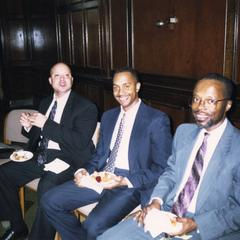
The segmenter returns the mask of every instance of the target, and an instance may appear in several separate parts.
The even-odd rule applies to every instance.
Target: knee
[[[86,219],[84,223],[83,222],[83,227],[84,229],[87,233],[88,238],[91,239],[96,239],[97,237],[98,236],[102,234],[105,230],[102,225],[101,222],[105,222],[103,221],[98,222],[100,223],[96,223],[96,221],[90,219]]]
[[[50,211],[54,209],[56,205],[55,197],[54,194],[51,193],[51,191],[46,192],[42,197],[41,196],[39,207],[44,210],[46,211]]]

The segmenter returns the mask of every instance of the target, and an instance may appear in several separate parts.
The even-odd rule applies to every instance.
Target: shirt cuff
[[[81,168],[77,170],[76,170],[74,174],[74,176],[79,172],[85,168]]]
[[[163,202],[164,203],[162,199],[158,197],[153,197],[155,198],[151,198],[149,202],[150,203],[154,200],[158,200],[161,206],[162,204],[163,206]]]

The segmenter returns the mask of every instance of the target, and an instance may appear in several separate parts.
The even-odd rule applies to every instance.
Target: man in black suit
[[[19,188],[35,178],[40,178],[37,194],[38,194],[38,201],[46,191],[72,178],[76,169],[78,169],[91,158],[94,151],[94,146],[91,139],[95,129],[97,121],[97,110],[94,104],[72,91],[73,78],[69,67],[64,63],[57,63],[51,68],[50,73],[49,82],[52,87],[54,92],[52,96],[45,99],[40,103],[39,110],[32,114],[26,113],[22,113],[20,120],[23,127],[23,134],[29,138],[29,141],[27,150],[33,152],[34,156],[30,160],[23,162],[17,162],[11,161],[0,166],[0,221],[6,220],[10,221],[11,226],[0,239],[22,239],[28,235],[28,230],[23,218],[21,211],[18,192]],[[55,231],[41,213],[41,211],[37,211],[36,216],[29,239],[42,240],[53,239]],[[56,170],[60,166],[64,166],[57,173]],[[50,167],[50,170],[46,171],[46,166]],[[52,167],[45,164],[52,163]]]

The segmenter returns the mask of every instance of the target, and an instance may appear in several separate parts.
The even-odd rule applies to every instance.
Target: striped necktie
[[[114,172],[115,167],[115,163],[117,155],[122,138],[123,134],[125,119],[125,112],[122,117],[120,122],[118,131],[117,135],[113,148],[111,152],[107,163],[103,171]]]
[[[194,161],[193,164],[190,175],[184,187],[180,193],[176,201],[173,205],[172,212],[181,217],[186,213],[189,206],[194,195],[196,189],[197,189],[200,179],[203,167],[204,159],[205,153],[206,155],[207,145],[207,141],[209,134],[210,133],[205,133],[205,135],[202,143],[197,153]]]
[[[37,161],[39,164],[40,165],[45,163],[47,159],[47,154],[46,150],[48,146],[48,141],[50,140],[45,137],[42,137],[42,138],[39,144],[39,152],[38,156]],[[54,119],[56,113],[57,105],[57,101],[55,101],[49,114],[49,117],[47,117],[51,120],[55,120]]]

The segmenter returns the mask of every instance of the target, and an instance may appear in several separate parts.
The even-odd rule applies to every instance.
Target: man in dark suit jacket
[[[17,239],[27,235],[28,231],[23,219],[19,202],[18,192],[19,188],[35,178],[40,178],[38,189],[38,200],[40,200],[42,194],[51,188],[64,182],[72,178],[75,171],[90,159],[91,159],[95,149],[91,139],[95,129],[97,121],[97,110],[95,105],[71,90],[73,81],[70,68],[65,63],[57,63],[51,68],[49,81],[54,91],[53,96],[45,99],[40,103],[39,110],[31,115],[28,113],[22,113],[20,120],[23,127],[23,132],[29,139],[27,150],[34,153],[33,159],[23,162],[17,162],[11,161],[0,166],[0,220],[9,220],[11,224],[11,228],[4,234],[1,239]],[[52,239],[55,233],[55,231],[41,213],[38,209],[29,240],[30,239]],[[56,100],[56,104],[55,115],[53,119],[48,118]],[[65,168],[60,169],[60,173],[56,173],[54,169],[59,168],[59,161],[64,164]],[[44,170],[48,163],[54,164],[48,172]],[[46,144],[43,144],[44,140]]]
[[[107,229],[120,221],[138,205],[142,202],[146,202],[159,176],[163,171],[166,165],[166,160],[170,153],[172,137],[171,138],[169,119],[165,114],[144,104],[138,97],[138,93],[140,86],[137,76],[134,70],[126,68],[116,72],[113,79],[113,93],[120,106],[104,113],[101,120],[100,137],[95,157],[75,174],[75,180],[62,185],[45,194],[41,202],[51,223],[65,240],[78,239],[94,239]],[[83,181],[87,176],[95,171],[103,171],[110,161],[111,153],[115,147],[115,140],[118,139],[117,133],[121,123],[121,119],[124,114],[125,120],[122,138],[118,149],[114,171],[115,176],[112,182],[100,193],[84,186]],[[76,217],[71,213],[73,209],[98,201],[97,205],[92,211],[82,225]]]
[[[194,91],[191,105],[194,118],[197,124],[184,124],[179,126],[174,137],[172,154],[168,161],[168,166],[165,171],[159,178],[158,184],[156,185],[152,194],[150,204],[146,206],[137,218],[138,222],[131,219],[124,221],[110,229],[97,239],[102,240],[144,240],[161,239],[160,232],[165,232],[172,236],[171,239],[214,240],[236,240],[240,239],[240,150],[239,146],[240,138],[240,131],[236,128],[227,120],[226,115],[232,104],[232,84],[230,80],[219,74],[209,74],[196,83]],[[191,170],[195,164],[195,157],[203,139],[207,133],[207,145],[203,152],[203,168],[201,173],[198,177],[198,182],[197,187],[193,187],[192,198],[188,201],[191,191],[187,191],[187,186],[192,182],[188,181],[189,176],[194,179]],[[158,217],[152,217],[154,212],[160,213],[159,209],[167,212],[171,211],[178,215],[176,217],[172,217],[170,222],[174,222],[174,225],[165,225],[168,219],[162,220]],[[148,229],[150,229],[154,236],[149,235]],[[195,166],[194,173],[198,171]]]

